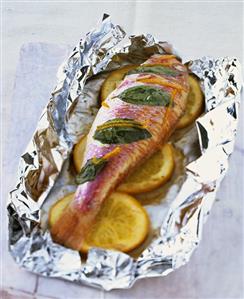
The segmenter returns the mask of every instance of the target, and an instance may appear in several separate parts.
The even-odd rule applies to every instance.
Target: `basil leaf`
[[[107,162],[107,160],[102,158],[94,158],[87,160],[86,164],[83,167],[80,172],[76,177],[75,180],[77,184],[82,184],[88,181],[91,181],[95,179],[98,174],[99,174],[106,164]]]
[[[150,86],[148,85],[139,85],[141,86],[136,86],[129,88],[125,90],[120,94],[118,96],[121,100],[128,103],[140,105],[159,106],[169,106],[171,97],[169,93],[159,88]]]
[[[97,127],[97,129],[94,134],[93,138],[99,141],[104,144],[126,144],[145,139],[149,138],[152,136],[150,132],[139,123],[131,119],[121,119],[117,118],[106,122],[102,125]]]
[[[152,73],[162,75],[171,76],[175,76],[179,75],[179,72],[171,68],[160,65],[156,65],[152,66],[140,66],[132,70],[131,70],[127,73],[128,75],[132,74],[143,73]]]

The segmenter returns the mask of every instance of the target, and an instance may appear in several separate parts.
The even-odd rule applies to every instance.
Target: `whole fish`
[[[102,105],[98,112],[88,135],[82,170],[77,177],[78,185],[74,199],[64,211],[59,219],[50,230],[54,241],[69,247],[78,250],[94,222],[103,202],[116,188],[130,172],[158,149],[161,145],[165,143],[174,130],[185,109],[187,96],[189,91],[188,74],[186,67],[173,55],[156,55],[152,56],[141,65],[128,72],[121,84],[111,93]]]

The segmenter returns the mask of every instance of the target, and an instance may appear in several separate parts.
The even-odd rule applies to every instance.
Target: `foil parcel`
[[[200,80],[206,103],[206,110],[204,115],[198,118],[194,126],[180,139],[175,144],[187,157],[184,175],[174,182],[162,200],[160,211],[153,206],[146,207],[154,225],[159,231],[147,248],[136,258],[122,252],[97,248],[90,249],[86,261],[82,261],[78,252],[66,248],[53,242],[45,223],[49,207],[66,193],[74,191],[76,187],[70,173],[69,158],[73,146],[87,132],[99,108],[98,100],[100,87],[109,72],[127,64],[140,64],[153,54],[176,53],[167,42],[160,42],[150,34],[130,37],[126,40],[126,34],[121,27],[112,23],[108,15],[104,15],[100,24],[80,41],[66,61],[61,65],[57,73],[58,81],[49,101],[41,116],[33,136],[20,160],[17,185],[10,193],[8,206],[9,222],[9,249],[14,259],[21,267],[38,274],[51,277],[56,277],[109,290],[116,288],[130,288],[137,279],[145,277],[164,276],[187,263],[200,241],[203,225],[215,199],[216,192],[228,168],[228,159],[233,150],[238,118],[238,112],[242,82],[240,65],[237,59],[228,57],[220,58],[205,57],[189,62],[189,68]],[[211,165],[211,173],[206,169],[206,165]],[[122,40],[125,45],[121,45]]]

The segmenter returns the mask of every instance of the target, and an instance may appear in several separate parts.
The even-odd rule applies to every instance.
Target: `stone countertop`
[[[244,147],[243,142],[243,121],[239,121],[239,128],[235,150],[231,158],[229,171],[221,185],[211,214],[204,227],[203,240],[187,265],[163,278],[146,279],[138,281],[131,290],[116,290],[108,293],[88,287],[83,287],[61,280],[44,278],[22,270],[16,265],[7,251],[7,222],[4,202],[10,189],[14,186],[19,158],[31,137],[41,112],[49,98],[50,93],[55,85],[55,75],[58,67],[68,53],[66,44],[75,45],[80,38],[93,27],[104,12],[111,14],[113,20],[124,27],[128,33],[134,34],[149,32],[161,39],[170,41],[186,59],[200,57],[204,55],[219,56],[237,56],[243,63],[243,34],[242,30],[243,14],[242,3],[203,3],[189,2],[185,3],[173,2],[116,2],[63,3],[53,2],[3,2],[3,105],[2,109],[3,129],[2,140],[4,157],[3,162],[1,215],[3,220],[1,242],[1,252],[3,260],[2,298],[80,298],[84,299],[95,298],[119,299],[126,298],[143,298],[147,299],[162,298],[244,298],[243,281],[243,168]],[[41,54],[35,58],[29,54],[33,52]],[[27,89],[27,81],[31,82],[31,88]],[[243,118],[243,104],[240,110]],[[56,57],[50,60],[49,56]],[[39,67],[33,68],[37,63]]]

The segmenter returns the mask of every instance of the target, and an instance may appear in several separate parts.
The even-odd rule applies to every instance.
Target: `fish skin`
[[[80,250],[82,242],[93,223],[100,209],[103,202],[116,188],[130,172],[152,154],[164,143],[165,143],[174,130],[178,121],[184,112],[188,90],[189,90],[187,69],[176,58],[172,57],[165,59],[160,55],[155,55],[149,59],[143,64],[159,64],[164,65],[165,63],[174,69],[178,70],[181,73],[176,77],[165,76],[152,74],[137,74],[127,75],[124,80],[115,91],[112,92],[106,100],[106,105],[100,108],[89,132],[84,157],[83,166],[89,158],[102,157],[117,147],[120,146],[120,152],[116,155],[110,158],[108,162],[95,179],[78,186],[74,199],[51,229],[51,233],[54,241],[76,250]],[[169,82],[176,83],[182,87],[182,90],[178,90],[175,96],[172,107],[155,106],[137,105],[124,102],[116,96],[127,88],[139,85],[149,85],[156,86],[171,93],[175,93],[176,89],[156,84],[150,84],[138,82],[137,80],[150,78],[152,79],[162,77]],[[146,125],[147,130],[152,134],[151,138],[142,140],[128,144],[114,145],[104,145],[92,138],[98,126],[114,118],[131,118]]]

